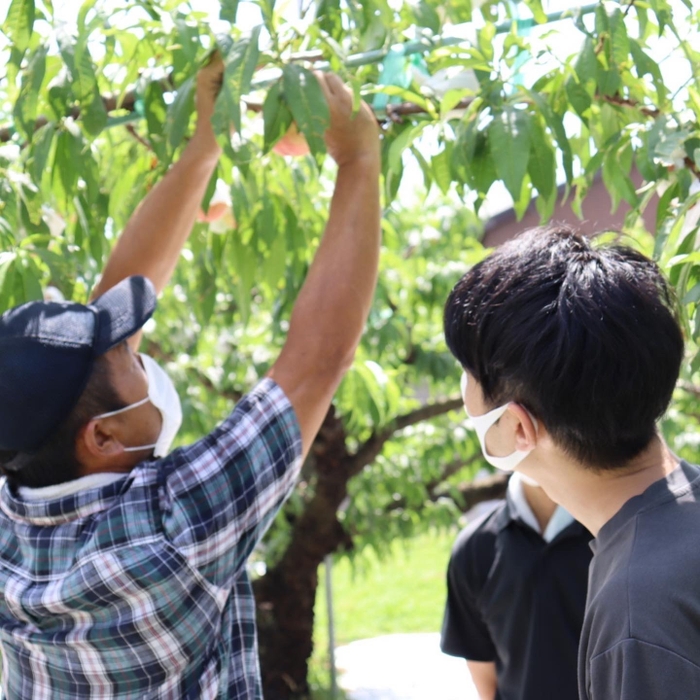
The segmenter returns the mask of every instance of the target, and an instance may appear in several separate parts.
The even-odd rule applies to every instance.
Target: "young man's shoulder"
[[[597,543],[598,549],[592,563],[587,621],[593,637],[591,654],[599,653],[626,639],[634,639],[657,645],[680,654],[700,665],[700,646],[696,643],[700,635],[700,548],[696,537],[700,527],[700,480],[692,478],[700,470],[687,464],[682,470],[685,480],[680,485],[677,478],[666,485],[655,485],[653,498],[640,498],[637,502],[637,511],[612,533],[604,533],[605,541]],[[622,508],[636,505],[630,502]]]
[[[503,528],[508,516],[506,501],[494,501],[485,506],[484,511],[462,529],[458,535],[453,546],[451,558],[453,563],[462,564],[469,564],[477,561],[492,560],[498,534]]]

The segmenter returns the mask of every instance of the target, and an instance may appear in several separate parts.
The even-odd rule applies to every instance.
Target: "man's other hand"
[[[328,152],[340,167],[351,162],[368,159],[379,160],[380,155],[378,123],[370,107],[361,99],[359,111],[353,116],[353,99],[352,92],[335,74],[316,72],[315,75],[326,97],[330,113],[330,126],[324,135]]]

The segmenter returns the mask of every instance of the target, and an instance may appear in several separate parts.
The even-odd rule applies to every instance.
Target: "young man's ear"
[[[516,429],[515,442],[515,449],[523,451],[529,451],[533,449],[537,446],[539,426],[535,418],[522,406],[516,403],[511,403],[508,410],[512,411],[518,422]]]

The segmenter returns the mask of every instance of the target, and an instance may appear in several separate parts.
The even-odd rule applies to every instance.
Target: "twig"
[[[151,144],[145,139],[139,135],[135,128],[133,124],[127,124],[126,129],[128,132],[130,134],[149,151],[153,151]]]
[[[350,460],[349,465],[349,473],[353,475],[358,473],[367,465],[373,462],[381,451],[384,445],[395,433],[408,427],[429,419],[439,416],[463,406],[463,401],[461,397],[424,405],[417,409],[406,414],[397,417],[385,428],[372,434],[357,450]]]
[[[623,97],[619,95],[606,95],[596,94],[596,97],[606,102],[620,106],[624,106],[637,109],[646,116],[653,117],[658,117],[662,111],[655,107],[651,107],[643,105],[639,101]]]

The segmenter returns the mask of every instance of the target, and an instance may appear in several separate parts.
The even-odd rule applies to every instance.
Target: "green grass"
[[[404,543],[395,543],[391,557],[381,560],[372,554],[362,557],[362,561],[354,566],[346,558],[333,562],[332,579],[336,646],[341,646],[355,640],[395,633],[418,632],[436,632],[440,630],[446,594],[445,581],[446,568],[451,548],[457,531],[451,532],[430,533]],[[328,687],[328,628],[324,571],[322,566],[319,570],[319,588],[317,593],[315,613],[314,650],[310,668],[311,683],[320,691],[314,697],[321,700],[320,689]]]

